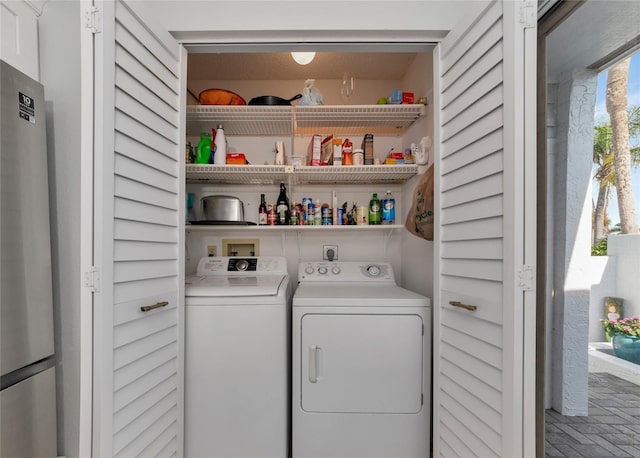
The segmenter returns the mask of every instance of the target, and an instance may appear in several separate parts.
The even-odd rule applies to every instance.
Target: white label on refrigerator
[[[35,104],[34,99],[20,92],[19,93],[19,117],[28,121],[35,124]]]

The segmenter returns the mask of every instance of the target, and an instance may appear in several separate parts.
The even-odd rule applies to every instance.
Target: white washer
[[[209,257],[200,260],[196,275],[187,277],[185,289],[185,456],[193,458],[263,458],[281,458],[289,456],[289,321],[291,297],[285,257],[255,257],[249,258]]]
[[[428,457],[430,452],[431,305],[428,298],[399,287],[395,283],[392,266],[384,262],[300,262],[298,273],[299,285],[293,297],[292,322],[292,458],[351,458]]]

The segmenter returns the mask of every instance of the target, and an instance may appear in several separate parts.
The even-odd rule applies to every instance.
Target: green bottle
[[[380,199],[378,197],[377,193],[373,193],[372,199],[370,200],[369,207],[369,219],[368,223],[371,225],[377,225],[381,224],[382,220],[382,207]]]
[[[196,164],[208,164],[210,160],[211,152],[211,134],[207,132],[201,133],[199,142],[197,147]]]

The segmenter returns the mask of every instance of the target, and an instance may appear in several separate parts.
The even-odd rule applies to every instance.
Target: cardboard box
[[[308,165],[315,166],[320,166],[321,160],[321,153],[322,153],[321,149],[322,137],[319,135],[313,135],[311,139],[308,151],[307,161]]]
[[[403,92],[402,95],[402,104],[414,104],[414,93],[412,92]]]
[[[247,164],[246,158],[244,153],[227,153],[226,158],[226,164],[239,165],[243,165]]]
[[[362,149],[364,153],[364,165],[374,165],[373,142],[373,134],[365,134],[362,143]]]
[[[333,135],[329,135],[322,140],[321,147],[321,156],[320,165],[326,166],[332,164],[333,154]]]
[[[336,166],[341,166],[342,164],[342,139],[338,138],[334,138],[333,141],[333,165]]]
[[[403,92],[401,90],[397,89],[393,89],[389,97],[388,98],[388,103],[393,104],[398,104],[402,103],[403,96]]]

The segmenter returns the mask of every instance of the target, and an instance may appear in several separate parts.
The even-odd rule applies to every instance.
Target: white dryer
[[[289,341],[291,292],[288,279],[286,259],[282,257],[210,257],[200,259],[196,275],[186,277],[185,301],[185,456],[193,458],[283,458],[289,455]]]
[[[292,321],[292,458],[390,458],[427,458],[430,452],[431,307],[429,298],[396,286],[391,264],[382,262],[300,262],[299,267],[299,284],[293,298]]]

